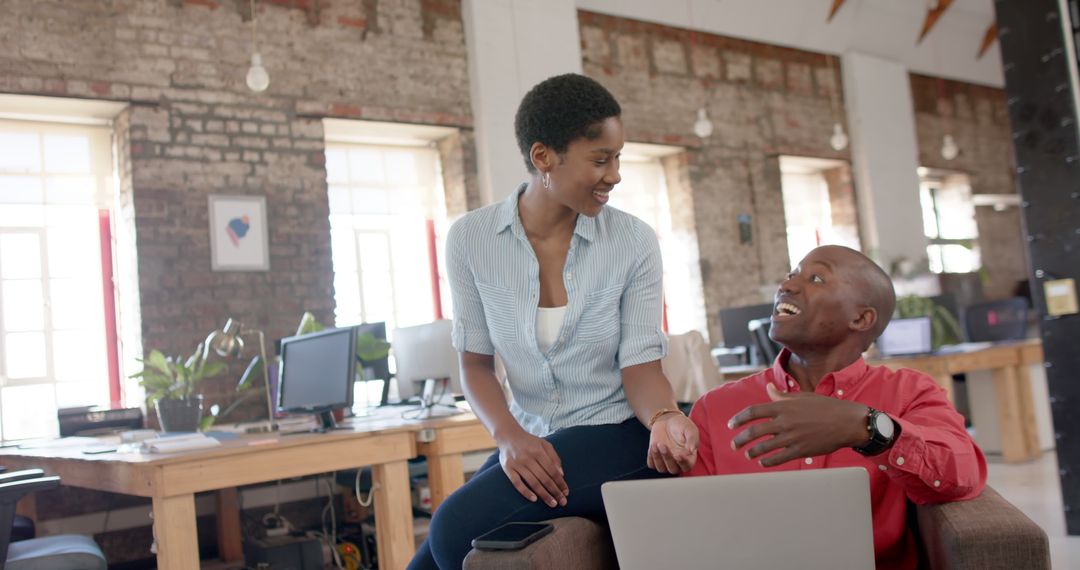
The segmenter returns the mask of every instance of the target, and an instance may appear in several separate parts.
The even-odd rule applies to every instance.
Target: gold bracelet
[[[647,427],[650,431],[655,423],[661,416],[672,413],[680,414],[682,413],[679,409],[666,408],[662,408],[655,413],[648,422]]]

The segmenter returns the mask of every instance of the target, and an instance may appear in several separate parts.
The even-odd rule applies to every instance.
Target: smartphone
[[[543,523],[513,522],[505,524],[479,537],[473,539],[472,546],[479,550],[516,550],[524,547],[551,532],[554,528],[551,524]]]

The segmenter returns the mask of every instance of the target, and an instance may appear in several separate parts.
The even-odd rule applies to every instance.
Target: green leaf
[[[391,345],[385,341],[377,338],[371,333],[365,332],[357,336],[356,345],[357,356],[362,360],[370,362],[384,358],[388,356]]]
[[[216,419],[215,416],[207,414],[203,416],[198,427],[198,431],[205,431],[209,429],[214,423]]]

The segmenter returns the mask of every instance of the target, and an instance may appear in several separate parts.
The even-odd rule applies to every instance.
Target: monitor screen
[[[754,343],[748,327],[750,321],[758,319],[771,318],[773,311],[773,303],[760,304],[720,309],[719,316],[723,343],[725,347],[752,346]]]
[[[279,409],[285,411],[303,411],[318,412],[341,407],[350,407],[352,403],[354,376],[356,367],[355,350],[356,328],[347,327],[281,339],[281,365]]]
[[[931,322],[929,317],[918,317],[914,318],[893,319],[875,342],[879,352],[883,356],[903,355],[929,353],[932,349],[931,334]]]
[[[460,394],[462,390],[460,380],[461,375],[459,356],[451,341],[452,320],[440,320],[430,323],[417,326],[394,329],[392,349],[395,358],[397,383],[400,398],[404,400],[416,394],[417,383],[431,379],[450,379],[446,390],[453,394]]]
[[[358,371],[364,371],[362,376],[364,380],[381,380],[386,381],[390,379],[390,374],[388,361],[388,357],[381,358],[369,361],[363,359],[362,355],[357,353]],[[374,322],[372,323],[365,323],[355,326],[357,337],[359,340],[362,335],[368,334],[381,341],[387,341],[385,322]]]

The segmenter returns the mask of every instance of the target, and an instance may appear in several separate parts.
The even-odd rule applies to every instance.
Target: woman
[[[468,214],[453,226],[447,240],[447,259],[454,306],[454,346],[462,353],[463,387],[472,408],[496,440],[499,449],[474,476],[436,510],[428,537],[409,567],[459,569],[474,538],[505,523],[577,516],[605,520],[599,485],[610,480],[656,477],[688,470],[695,460],[699,433],[679,410],[659,364],[667,345],[661,329],[662,265],[656,234],[643,221],[604,206],[619,179],[619,154],[624,143],[620,106],[602,85],[581,75],[569,74],[550,78],[535,86],[522,100],[515,119],[516,137],[532,179],[506,200]],[[513,399],[509,406],[495,374],[494,354],[501,356]]]

